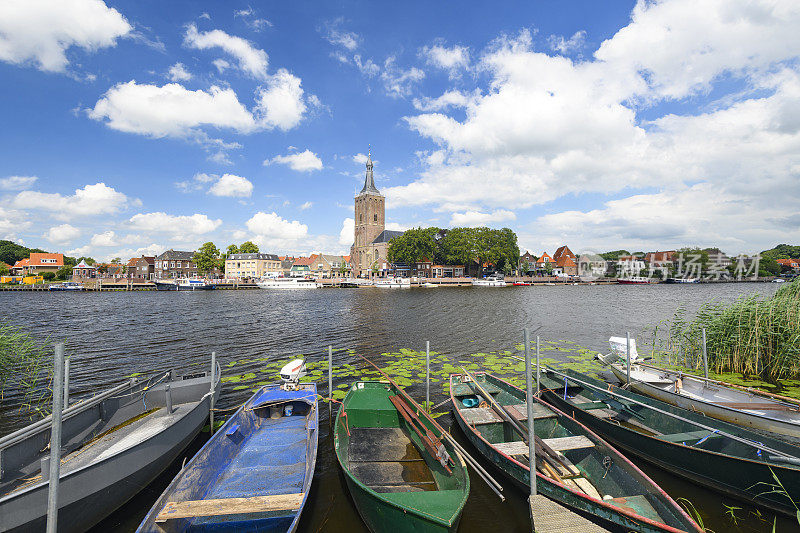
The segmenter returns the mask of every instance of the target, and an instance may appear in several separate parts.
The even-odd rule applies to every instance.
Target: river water
[[[521,342],[523,327],[529,327],[544,340],[572,343],[605,353],[609,336],[630,333],[644,347],[655,326],[669,319],[680,305],[692,313],[708,300],[725,301],[756,293],[768,297],[779,287],[775,284],[741,283],[737,284],[628,286],[602,285],[384,290],[371,288],[298,291],[243,290],[239,291],[84,293],[0,292],[2,320],[27,329],[39,339],[63,340],[71,360],[71,395],[76,398],[107,387],[134,373],[209,365],[211,351],[217,352],[226,382],[217,408],[231,408],[245,401],[253,391],[245,376],[261,372],[264,358],[280,362],[303,353],[311,361],[323,360],[328,344],[338,348],[333,365],[361,365],[353,351],[380,363],[387,355],[404,349],[423,350],[427,339],[432,349],[456,363],[475,354],[512,350]],[[327,420],[327,408],[321,405],[319,453],[313,488],[301,522],[301,531],[366,532],[355,510],[333,454]],[[675,498],[687,498],[701,513],[705,526],[718,532],[772,531],[772,517],[767,513],[761,519],[747,506],[682,481],[654,467],[642,467]],[[462,518],[460,532],[530,531],[525,495],[506,482],[507,501],[503,504],[473,473],[472,490]],[[179,468],[183,455],[176,465],[98,527],[97,531],[132,531]],[[0,434],[5,434],[26,423],[10,414],[16,397],[12,391],[0,406]],[[446,398],[439,382],[430,391],[435,404]],[[417,382],[407,389],[418,399],[424,399],[424,385]],[[778,519],[778,532],[797,530],[797,525]],[[455,425],[449,413],[438,419],[446,428]],[[336,377],[334,387],[345,386],[353,379]],[[202,445],[201,436],[184,455],[190,455]],[[546,357],[563,358],[574,352],[554,352]],[[724,506],[738,507],[734,520]],[[322,393],[327,387],[324,377],[318,385]],[[464,438],[454,426],[453,433],[463,442]]]

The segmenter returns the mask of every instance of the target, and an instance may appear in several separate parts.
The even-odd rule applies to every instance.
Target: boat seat
[[[577,436],[562,437],[546,439],[542,441],[549,446],[555,451],[563,451],[576,449],[591,448],[595,446],[595,443],[583,435],[575,435]]]
[[[591,402],[575,403],[574,406],[575,408],[583,410],[587,410],[602,409],[606,407],[605,403],[601,401],[589,401]]]
[[[480,393],[477,388],[472,386],[471,382],[464,383],[457,383],[453,389],[453,393],[454,397],[475,395]],[[490,394],[496,394],[502,391],[501,389],[495,385],[487,382],[480,382],[480,385]]]
[[[528,444],[523,441],[514,441],[512,442],[494,443],[493,447],[499,451],[509,456],[523,455],[527,455],[529,452],[529,448]]]
[[[158,514],[155,521],[159,523],[174,519],[258,513],[281,511],[297,511],[301,506],[305,494],[301,493],[291,494],[260,496],[245,498],[234,498],[201,500],[177,502],[168,502]]]
[[[713,438],[719,436],[708,430],[697,430],[697,431],[678,433],[661,435],[657,438],[674,443],[681,443],[679,442],[698,440],[707,437]]]
[[[459,410],[466,422],[471,425],[478,425],[505,422],[491,407],[476,407],[474,408],[466,408]],[[527,420],[527,408],[526,403],[512,406],[504,406],[515,419],[522,421]],[[537,403],[533,405],[534,420],[557,417],[554,412]]]

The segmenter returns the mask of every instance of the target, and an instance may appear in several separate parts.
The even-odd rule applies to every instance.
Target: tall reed
[[[4,401],[10,393],[14,393],[16,406],[21,412],[45,415],[51,394],[52,366],[52,352],[48,347],[47,341],[41,342],[21,328],[5,323],[0,323],[0,401]]]
[[[773,382],[782,379],[800,377],[800,278],[780,289],[772,297],[764,299],[754,296],[740,298],[729,304],[711,302],[704,304],[693,319],[687,319],[685,308],[679,308],[669,322],[666,343],[661,345],[661,351],[666,352],[670,361],[699,369],[702,365],[702,328],[706,329],[709,368],[717,373],[734,372],[749,376],[757,376]]]

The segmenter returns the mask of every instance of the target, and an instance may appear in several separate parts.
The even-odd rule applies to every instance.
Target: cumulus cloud
[[[77,238],[81,235],[81,230],[67,223],[52,227],[42,236],[50,242],[56,244],[66,244]]]
[[[177,238],[186,239],[209,233],[217,229],[223,222],[219,219],[210,219],[206,214],[180,215],[172,215],[162,212],[153,212],[149,213],[139,213],[130,218],[129,222],[134,229],[155,233],[169,234]]]
[[[214,30],[206,32],[199,32],[195,24],[189,24],[184,39],[184,45],[189,48],[203,50],[218,48],[225,52],[237,61],[240,70],[251,77],[261,80],[267,80],[268,54],[257,48],[250,42],[240,37],[230,35],[222,30]]]
[[[265,88],[260,90],[257,96],[256,111],[260,125],[269,129],[276,128],[286,131],[295,127],[300,123],[307,108],[305,101],[303,97],[304,92],[301,86],[301,79],[284,69],[279,69],[276,74],[270,77]]]
[[[421,111],[445,111],[451,108],[466,108],[476,99],[480,96],[479,92],[468,94],[456,89],[447,91],[440,96],[435,98],[428,97],[414,98],[413,103],[414,107]]]
[[[116,9],[110,8],[101,0],[4,0],[0,5],[0,60],[15,64],[33,63],[42,71],[64,72],[69,63],[65,53],[70,47],[77,47],[90,51],[115,46],[117,39],[131,33],[132,27]]]
[[[352,245],[354,238],[354,218],[345,218],[342,223],[342,227],[340,233],[338,243],[341,245]]]
[[[390,97],[399,98],[409,96],[415,84],[416,84],[426,77],[424,71],[416,67],[412,67],[405,69],[398,66],[396,56],[393,55],[388,57],[384,62],[384,68],[381,77],[386,92]]]
[[[502,222],[512,220],[516,220],[516,215],[512,211],[499,209],[489,213],[485,213],[477,211],[468,211],[461,213],[453,213],[450,220],[450,226],[457,227],[474,227],[491,225]]]
[[[32,209],[52,212],[55,218],[68,218],[76,216],[87,216],[117,213],[133,202],[124,194],[101,182],[93,185],[87,185],[81,189],[77,189],[73,195],[65,196],[58,193],[46,193],[35,191],[21,191],[12,199],[12,206],[21,209]]]
[[[252,240],[260,246],[275,247],[286,247],[295,245],[308,236],[308,226],[297,221],[289,221],[281,217],[274,212],[270,213],[258,212],[245,223],[248,230],[254,234]]]
[[[36,176],[9,176],[9,177],[0,179],[0,190],[13,191],[25,190],[31,187],[38,179]]]
[[[586,32],[582,30],[575,32],[569,39],[566,39],[562,36],[551,35],[548,39],[548,43],[552,50],[564,55],[581,50],[585,44]]]
[[[90,245],[94,247],[105,247],[116,246],[118,245],[116,233],[110,230],[102,233],[94,234],[90,241]]]
[[[174,82],[185,81],[192,79],[192,74],[187,71],[185,67],[182,63],[178,62],[171,66],[168,72],[167,76],[170,80]]]
[[[437,42],[436,44],[423,47],[420,51],[420,56],[424,58],[429,65],[448,71],[451,77],[456,77],[459,71],[469,67],[470,56],[468,47],[460,46],[447,47],[443,42]]]
[[[253,189],[253,184],[246,178],[240,176],[229,174],[223,174],[210,188],[208,192],[212,195],[217,196],[246,198],[251,196]]]
[[[300,205],[299,209],[302,210],[306,210],[311,208],[312,206],[313,208],[313,202],[309,201],[307,201]]]
[[[307,149],[305,151],[284,155],[279,155],[264,161],[264,165],[275,164],[281,164],[289,166],[293,170],[300,172],[311,172],[316,170],[320,170],[324,167],[321,159],[314,153]]]

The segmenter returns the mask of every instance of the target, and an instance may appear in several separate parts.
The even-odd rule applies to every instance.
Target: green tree
[[[759,276],[776,276],[780,274],[782,270],[781,264],[776,261],[776,259],[769,257],[766,258],[762,257],[759,263]]]
[[[604,259],[607,260],[618,260],[620,256],[626,256],[631,255],[629,251],[625,250],[616,250],[614,251],[610,251],[599,255]]]
[[[389,244],[387,255],[390,262],[397,263],[416,263],[427,259],[431,261],[435,260],[438,245],[437,244],[436,235],[440,230],[434,227],[426,228],[420,228],[409,229],[401,235],[392,239]]]
[[[347,274],[348,270],[348,268],[346,262],[342,261],[340,265],[338,270],[340,275],[343,276]]]
[[[520,263],[519,268],[520,275],[524,275],[523,276],[527,274],[527,272],[531,270],[531,264],[526,261],[524,261]]]
[[[238,253],[259,253],[259,247],[251,241],[245,241],[238,249]]]
[[[4,276],[9,274],[10,273],[10,269],[8,267],[5,263],[0,263],[0,275],[2,275]]]
[[[56,273],[52,272],[45,272],[43,273],[42,274],[42,278],[46,281],[51,281],[55,279],[56,277]]]
[[[7,240],[0,240],[0,261],[1,261],[13,266],[18,261],[29,257],[31,253],[44,253],[44,250],[36,248],[31,249]]]
[[[445,236],[440,241],[442,259],[448,264],[461,264],[466,266],[476,258],[476,253],[475,232],[470,228],[454,228],[449,230]]]
[[[63,281],[70,277],[72,273],[72,266],[65,265],[57,270],[56,274],[56,278]]]
[[[216,268],[222,267],[224,270],[224,263],[220,266],[220,251],[213,242],[206,242],[194,253],[192,260],[198,268],[198,272],[205,275],[211,272]]]
[[[119,264],[121,263],[121,259],[120,257],[116,257],[112,259],[110,263],[113,264]]]
[[[78,259],[76,264],[81,262],[82,261],[83,261],[88,265],[92,266],[96,264],[96,260],[91,257],[84,257],[86,256],[78,258]]]
[[[108,272],[108,265],[104,263],[102,264],[97,264],[97,272],[102,274]]]

